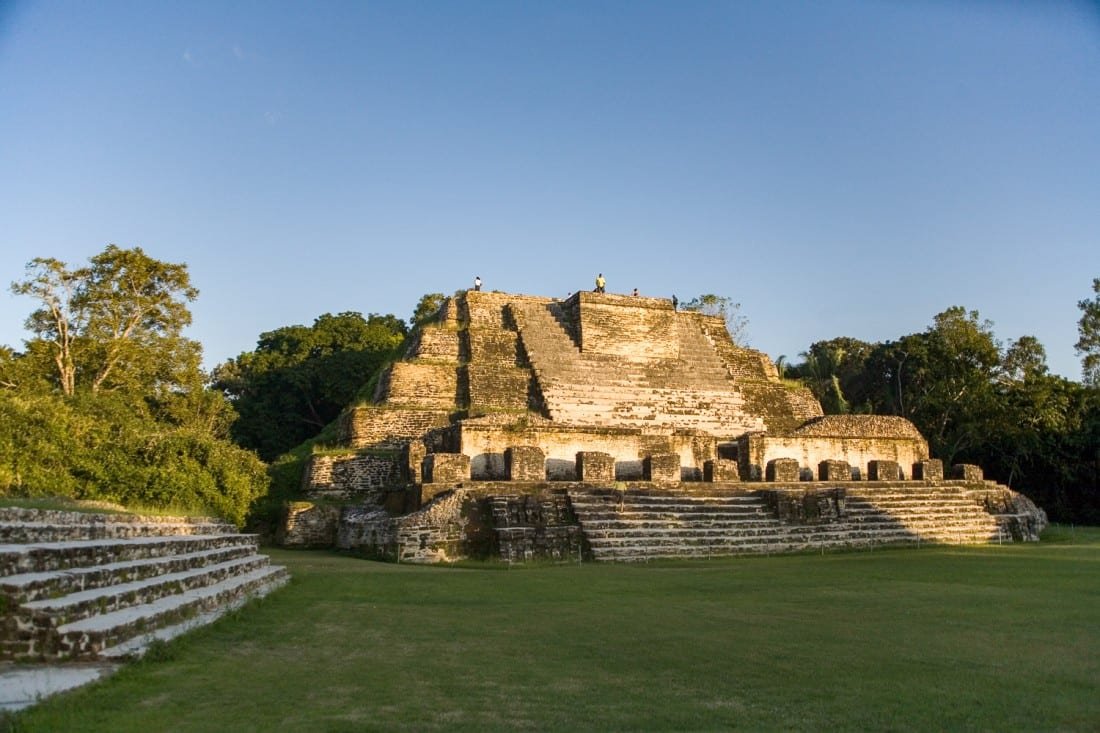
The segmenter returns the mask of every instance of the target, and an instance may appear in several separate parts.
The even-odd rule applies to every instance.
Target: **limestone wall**
[[[830,460],[845,461],[859,471],[859,477],[865,481],[869,475],[869,463],[873,460],[889,460],[898,462],[904,478],[910,477],[913,464],[928,457],[928,445],[922,438],[902,437],[771,436],[764,434],[750,434],[739,439],[739,468],[743,479],[759,480],[769,462],[775,459],[788,458],[796,460],[801,469],[810,471],[816,477],[820,463]]]
[[[336,542],[337,530],[341,509],[335,506],[303,501],[287,503],[285,519],[279,528],[276,540],[280,546],[298,548],[321,547],[332,547]]]
[[[512,446],[537,446],[546,455],[547,479],[558,481],[570,481],[576,479],[576,453],[581,452],[604,452],[615,459],[615,479],[619,481],[639,480],[643,479],[643,460],[649,455],[674,454],[679,455],[682,477],[689,480],[701,480],[703,463],[717,457],[715,439],[709,436],[669,430],[649,432],[636,429],[565,428],[480,424],[476,421],[467,421],[455,429],[458,433],[458,450],[470,457],[472,478],[476,480],[502,480],[506,478],[505,451]]]
[[[321,498],[370,500],[377,497],[380,489],[401,482],[401,461],[399,453],[363,453],[353,452],[342,455],[314,455],[310,457],[303,475],[302,490],[308,497]]]
[[[661,299],[579,292],[574,297],[579,305],[578,333],[582,352],[592,354],[602,354],[634,359],[675,359],[679,357],[679,344],[675,313],[669,300]]]
[[[377,447],[400,447],[412,439],[418,438],[434,429],[446,427],[450,424],[450,411],[441,410],[405,409],[376,406],[358,406],[348,410],[341,416],[340,437],[342,443],[352,448]]]

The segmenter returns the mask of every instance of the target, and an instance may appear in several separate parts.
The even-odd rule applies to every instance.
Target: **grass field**
[[[123,669],[104,682],[51,699],[11,719],[19,730],[44,731],[670,730],[1100,730],[1100,530],[1054,528],[1042,544],[861,552],[637,565],[420,567],[376,563],[330,553],[272,551],[294,574],[288,587]]]

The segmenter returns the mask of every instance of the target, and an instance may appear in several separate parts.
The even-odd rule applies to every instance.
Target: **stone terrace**
[[[270,565],[266,556],[257,553],[257,536],[238,534],[230,524],[204,518],[151,517],[3,508],[0,512],[0,591],[4,610],[0,632],[0,659],[51,660],[97,660],[139,655],[153,639],[167,639],[209,621],[253,597],[266,594],[288,580],[284,568]]]

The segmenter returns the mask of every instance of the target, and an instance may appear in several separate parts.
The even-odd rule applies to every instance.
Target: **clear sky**
[[[553,296],[588,288],[601,270],[611,291],[687,298],[710,291],[741,301],[752,346],[792,361],[814,341],[845,335],[877,342],[926,329],[935,314],[954,304],[981,311],[1004,342],[1029,333],[1045,344],[1052,371],[1078,379],[1076,308],[1100,273],[1100,3],[1053,0],[916,0],[709,2],[458,2],[114,2],[0,1],[0,283],[20,279],[30,258],[51,255],[77,266],[111,242],[188,266],[199,294],[189,335],[203,343],[207,367],[253,348],[260,332],[342,311],[410,314],[422,293],[463,289],[479,274],[486,288]],[[0,291],[0,343],[19,346],[32,301]]]

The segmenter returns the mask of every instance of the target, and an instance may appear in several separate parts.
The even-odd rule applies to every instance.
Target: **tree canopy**
[[[260,460],[226,440],[234,412],[222,394],[205,389],[199,344],[181,335],[192,318],[186,304],[198,297],[185,265],[156,261],[139,248],[125,249],[110,244],[85,267],[73,268],[54,258],[37,258],[27,265],[27,279],[12,284],[13,292],[34,298],[38,305],[25,322],[31,334],[22,352],[0,347],[0,493],[110,500],[131,505],[212,512],[241,523],[252,503],[267,490],[268,480]]]
[[[817,395],[826,413],[859,412],[900,415],[909,418],[929,441],[932,454],[948,463],[973,462],[983,466],[988,475],[1030,495],[1059,520],[1100,522],[1100,390],[1049,374],[1043,345],[1033,336],[1022,336],[1003,348],[994,335],[992,324],[974,312],[955,306],[935,316],[929,329],[875,345],[844,337],[813,343],[803,355],[803,363],[787,367],[786,376],[800,379]]]
[[[34,298],[40,304],[24,323],[34,337],[26,342],[28,359],[52,364],[52,380],[64,395],[72,396],[80,386],[95,393],[104,390],[126,390],[132,392],[154,392],[202,383],[199,368],[201,347],[181,334],[192,318],[186,304],[198,297],[185,265],[158,261],[146,255],[140,247],[124,249],[112,244],[90,259],[89,266],[73,268],[54,258],[36,258],[27,264],[27,278],[11,284],[12,292]]]
[[[392,315],[369,314],[365,319],[360,313],[346,312],[335,315],[323,314],[310,326],[296,325],[283,327],[261,334],[256,349],[242,354],[215,368],[213,385],[231,399],[239,416],[230,430],[234,440],[269,461],[316,434],[354,400],[367,382],[394,354],[406,335],[406,326],[402,320]]]
[[[1082,358],[1083,379],[1086,383],[1100,388],[1100,278],[1094,278],[1092,288],[1095,295],[1092,299],[1084,299],[1078,302],[1078,307],[1082,313],[1078,325],[1079,339],[1075,345],[1077,352]]]

